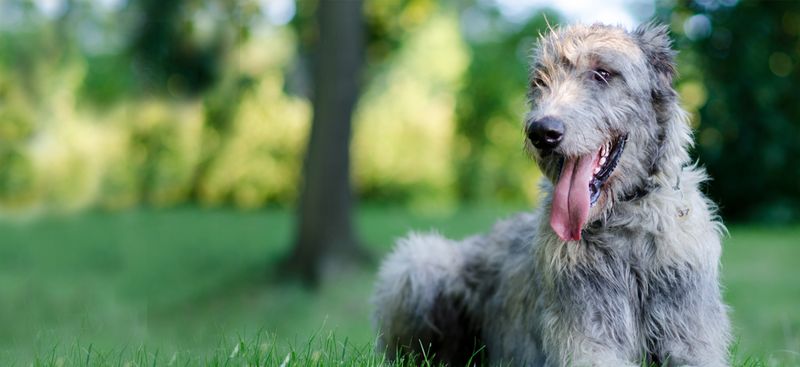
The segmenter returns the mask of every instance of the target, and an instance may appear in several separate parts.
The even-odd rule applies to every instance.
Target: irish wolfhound
[[[675,69],[670,41],[665,26],[647,25],[632,31],[605,25],[577,26],[556,29],[540,39],[532,57],[530,96],[532,109],[525,118],[526,146],[545,175],[543,205],[538,210],[499,222],[490,232],[456,242],[434,234],[413,234],[401,240],[382,266],[374,299],[381,346],[392,358],[398,353],[420,353],[454,366],[466,364],[478,347],[489,363],[532,366],[640,366],[643,362],[675,366],[727,366],[729,323],[718,280],[721,223],[716,219],[714,205],[697,188],[706,178],[704,171],[690,164],[687,149],[692,142],[686,114],[680,107],[672,83]]]

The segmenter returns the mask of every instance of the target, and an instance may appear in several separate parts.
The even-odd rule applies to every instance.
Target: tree
[[[334,265],[362,262],[366,257],[366,253],[361,247],[355,233],[352,218],[353,197],[350,180],[349,144],[351,139],[352,113],[359,94],[360,75],[362,68],[364,51],[362,5],[360,0],[344,1],[322,0],[317,5],[316,15],[318,37],[314,46],[313,84],[313,119],[303,171],[303,181],[297,217],[297,231],[293,249],[283,268],[298,275],[307,283],[314,284],[319,280],[320,276]]]

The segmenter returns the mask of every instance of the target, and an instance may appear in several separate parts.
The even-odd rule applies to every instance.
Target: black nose
[[[558,119],[548,116],[532,122],[529,125],[526,130],[527,135],[531,142],[536,148],[546,150],[551,150],[557,147],[563,138],[565,127],[563,123]]]

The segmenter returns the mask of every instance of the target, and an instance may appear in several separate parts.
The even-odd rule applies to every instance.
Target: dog
[[[704,170],[691,163],[687,150],[693,144],[687,114],[680,106],[673,82],[675,75],[674,53],[666,26],[650,23],[631,30],[600,24],[559,27],[539,37],[531,59],[529,97],[531,108],[524,118],[525,147],[544,174],[542,206],[531,213],[523,213],[497,223],[489,233],[454,241],[435,234],[412,234],[400,240],[381,266],[373,299],[375,323],[380,334],[378,348],[390,358],[424,358],[452,366],[475,364],[534,366],[727,366],[730,332],[727,306],[722,301],[719,279],[720,241],[725,229],[716,214],[716,207],[698,188],[707,178]]]

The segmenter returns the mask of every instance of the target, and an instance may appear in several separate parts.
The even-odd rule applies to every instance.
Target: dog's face
[[[673,57],[665,27],[648,26],[629,32],[617,27],[600,25],[584,26],[577,25],[555,30],[540,38],[533,55],[530,78],[530,110],[525,120],[526,147],[553,184],[550,224],[558,236],[565,240],[578,240],[582,229],[588,221],[608,211],[615,202],[644,184],[658,168],[667,122],[676,111],[675,93],[671,85],[674,72]]]

